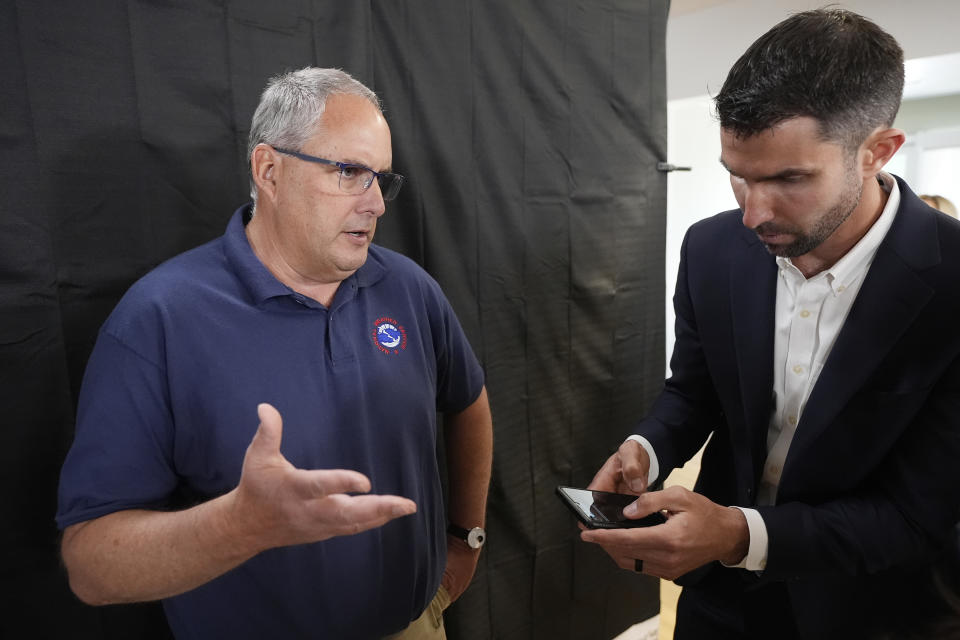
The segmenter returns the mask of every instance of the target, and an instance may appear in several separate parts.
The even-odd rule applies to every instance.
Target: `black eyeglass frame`
[[[363,186],[361,191],[351,195],[358,195],[367,191],[375,178],[380,183],[381,193],[384,201],[389,201],[395,198],[403,184],[405,178],[400,174],[385,172],[378,172],[369,167],[360,164],[339,162],[279,147],[273,147],[275,151],[309,162],[334,166],[338,168],[338,186],[346,193],[352,193],[348,190],[343,188],[339,181],[343,179],[345,170],[356,169],[368,172],[371,176],[368,181],[361,183]]]

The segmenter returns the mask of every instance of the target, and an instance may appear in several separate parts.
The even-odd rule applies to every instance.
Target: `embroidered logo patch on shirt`
[[[374,327],[371,334],[375,345],[382,352],[386,354],[397,354],[406,348],[407,338],[405,328],[397,321],[388,317],[381,317],[374,321]]]

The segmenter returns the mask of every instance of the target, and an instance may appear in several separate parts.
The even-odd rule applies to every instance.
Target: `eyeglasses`
[[[378,180],[383,200],[388,201],[393,200],[398,193],[404,181],[404,177],[399,174],[378,172],[362,165],[334,161],[282,148],[274,147],[277,152],[310,162],[334,166],[338,168],[340,190],[349,194],[358,195],[368,191],[375,177]]]

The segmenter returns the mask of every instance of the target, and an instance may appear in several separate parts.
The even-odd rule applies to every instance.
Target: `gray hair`
[[[247,165],[249,169],[253,150],[260,143],[297,151],[318,131],[327,100],[332,95],[355,95],[368,99],[378,110],[382,110],[381,102],[373,91],[341,69],[306,67],[298,70],[284,73],[271,78],[263,92],[258,106],[253,116],[249,135],[247,153]],[[251,197],[256,202],[257,188],[252,176],[250,180]]]

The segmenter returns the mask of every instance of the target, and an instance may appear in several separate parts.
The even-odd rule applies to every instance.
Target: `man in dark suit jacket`
[[[892,128],[903,88],[903,53],[894,39],[866,18],[842,10],[819,10],[793,15],[756,41],[732,69],[716,100],[721,127],[722,158],[740,208],[694,224],[684,240],[674,302],[677,318],[672,374],[649,414],[597,474],[589,488],[633,493],[641,497],[624,513],[637,518],[661,509],[670,515],[666,524],[651,529],[585,530],[581,538],[601,545],[622,568],[677,580],[685,586],[678,605],[676,638],[862,638],[923,625],[914,606],[928,596],[933,559],[950,542],[960,509],[960,225],[923,204],[903,181],[880,171],[905,140],[903,132]],[[693,455],[710,436],[695,493],[678,487],[647,492],[647,488]]]

